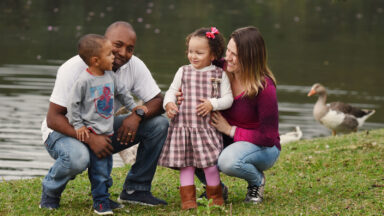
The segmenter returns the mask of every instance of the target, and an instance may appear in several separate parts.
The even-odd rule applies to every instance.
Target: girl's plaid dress
[[[214,127],[209,124],[210,120],[210,114],[204,117],[198,116],[196,110],[197,105],[201,103],[198,99],[203,98],[207,99],[209,98],[220,97],[220,87],[216,81],[221,79],[224,71],[220,68],[216,67],[212,70],[204,71],[200,71],[195,69],[190,65],[183,66],[182,85],[182,91],[184,96],[184,100],[179,108],[179,113],[172,120],[168,131],[168,135],[159,159],[159,165],[167,167],[179,168],[191,166],[199,168],[204,168],[217,165],[218,157],[223,147],[221,133],[217,131]]]

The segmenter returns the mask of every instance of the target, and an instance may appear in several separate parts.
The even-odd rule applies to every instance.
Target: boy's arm
[[[230,108],[233,102],[233,95],[231,90],[231,86],[229,80],[229,79],[225,72],[223,72],[222,78],[220,84],[220,91],[221,97],[219,98],[209,98],[210,103],[211,102],[213,109],[213,111],[222,110],[224,110]]]
[[[68,114],[69,123],[75,128],[77,136],[76,138],[81,142],[85,142],[85,140],[89,138],[89,131],[83,121],[83,119],[81,113],[81,108],[86,102],[85,97],[86,93],[85,89],[87,89],[87,82],[80,80],[78,80],[73,86],[69,95]]]
[[[129,91],[120,84],[119,83],[121,82],[117,82],[116,78],[117,77],[113,76],[115,88],[115,97],[127,110],[131,110],[135,107],[137,106],[137,105],[134,100]]]
[[[86,86],[86,82],[82,81],[77,81],[73,86],[69,95],[68,112],[68,119],[70,124],[77,130],[85,126],[81,117],[81,106],[83,102],[84,104],[84,98]]]

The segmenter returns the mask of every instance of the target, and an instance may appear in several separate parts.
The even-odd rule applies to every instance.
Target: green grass
[[[264,203],[256,205],[242,203],[246,192],[246,185],[245,181],[222,174],[222,179],[229,188],[229,202],[223,208],[209,208],[201,205],[197,210],[181,211],[178,187],[178,172],[166,168],[158,167],[152,186],[152,191],[154,195],[166,200],[169,204],[164,207],[151,207],[128,205],[122,210],[115,211],[116,215],[240,215],[384,215],[384,129],[341,136],[300,141],[283,146],[283,150],[279,159],[274,167],[266,172],[266,186]],[[69,182],[62,196],[60,209],[54,211],[42,210],[38,208],[41,192],[41,184],[42,178],[2,182],[0,184],[0,215],[93,215],[89,181],[86,172]],[[110,190],[111,198],[116,200],[121,190],[128,167],[115,168],[112,173],[114,184]],[[202,186],[197,183],[198,194],[202,193]]]

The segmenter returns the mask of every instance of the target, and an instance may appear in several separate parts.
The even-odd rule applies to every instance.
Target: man
[[[112,24],[107,28],[105,35],[113,44],[113,53],[115,57],[113,67],[118,80],[124,83],[127,89],[143,101],[145,105],[128,115],[115,117],[114,128],[115,133],[112,138],[104,135],[91,134],[84,144],[77,140],[74,128],[70,125],[66,116],[67,112],[68,95],[72,86],[80,73],[88,67],[79,56],[74,56],[62,65],[58,70],[55,85],[51,96],[46,120],[42,125],[43,140],[49,153],[56,161],[42,182],[42,195],[40,204],[41,208],[55,209],[59,207],[60,197],[68,181],[74,178],[88,167],[91,153],[102,158],[132,146],[139,142],[136,161],[128,173],[119,198],[119,202],[127,202],[153,206],[154,205],[166,205],[166,202],[155,197],[150,192],[152,179],[156,170],[157,161],[166,137],[168,125],[168,120],[160,115],[163,111],[162,107],[163,97],[159,88],[144,63],[133,54],[136,38],[136,34],[132,26],[126,22],[119,21]],[[123,206],[111,200],[110,205],[112,209],[120,208]],[[115,111],[122,106],[115,100]],[[107,180],[112,186],[112,180],[109,176]],[[89,174],[91,182],[93,177]]]

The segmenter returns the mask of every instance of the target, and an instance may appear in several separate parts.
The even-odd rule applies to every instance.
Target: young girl
[[[210,111],[229,109],[233,101],[233,98],[229,81],[225,72],[211,63],[217,61],[224,55],[225,45],[224,38],[215,27],[211,28],[201,28],[192,33],[186,38],[187,50],[187,54],[190,64],[179,68],[169,89],[166,93],[163,105],[166,111],[168,117],[172,119],[167,138],[159,160],[159,165],[174,168],[180,168],[180,187],[181,205],[182,209],[189,209],[197,207],[196,200],[196,191],[194,183],[194,172],[195,168],[203,168],[206,177],[207,185],[206,189],[208,199],[213,199],[212,205],[223,205],[224,203],[217,164],[218,157],[223,147],[222,140],[222,136],[214,127],[210,125]],[[184,100],[179,108],[176,104],[176,99],[175,94],[181,89],[184,95]]]

